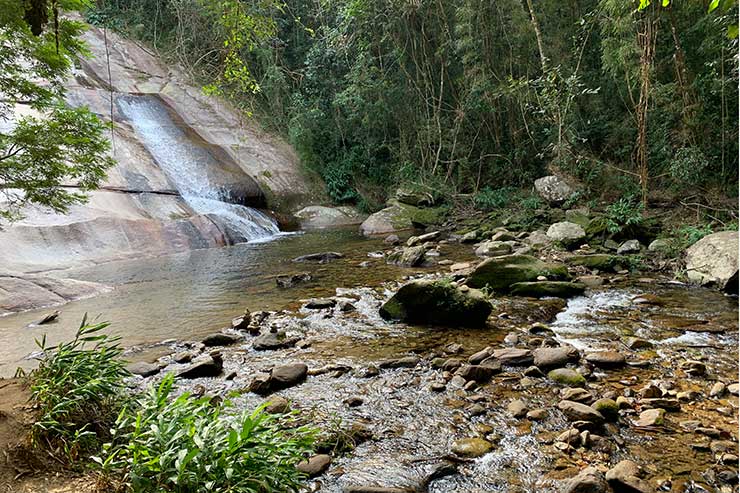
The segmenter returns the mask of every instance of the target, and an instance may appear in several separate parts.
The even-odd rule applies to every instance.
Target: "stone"
[[[279,390],[295,386],[305,381],[308,371],[307,365],[300,363],[293,363],[274,367],[267,378],[256,378],[250,386],[249,390],[258,394],[263,395]]]
[[[464,378],[468,381],[474,381],[478,383],[487,383],[493,376],[501,371],[500,365],[463,365],[456,374]]]
[[[694,376],[702,376],[706,374],[706,365],[699,361],[692,360],[688,360],[680,363],[680,368],[689,375]]]
[[[651,487],[647,482],[639,478],[641,475],[641,468],[635,463],[629,460],[622,460],[606,472],[606,480],[615,492],[632,493],[647,493],[654,492],[655,488]]]
[[[672,245],[670,240],[666,239],[659,239],[653,240],[648,246],[648,250],[649,252],[665,254],[670,253],[672,249]]]
[[[524,241],[533,248],[541,248],[550,245],[552,241],[545,232],[540,230],[536,230],[531,233],[526,237]]]
[[[386,256],[386,263],[396,265],[402,267],[415,267],[420,265],[425,261],[426,248],[422,245],[405,248],[396,251]]]
[[[585,275],[583,276],[579,276],[575,281],[584,285],[588,288],[595,288],[603,285],[605,280],[601,277],[596,275]]]
[[[727,388],[724,383],[720,382],[716,382],[712,387],[709,392],[709,396],[715,398],[721,397],[726,392]]]
[[[182,378],[190,379],[206,377],[215,377],[221,374],[223,370],[223,360],[219,351],[212,351],[211,353],[202,356],[193,361],[189,366],[177,373],[177,377]]]
[[[738,293],[738,252],[739,246],[738,231],[723,231],[706,236],[686,250],[686,274],[691,282],[705,286],[713,286],[731,293]]]
[[[558,407],[571,421],[584,421],[594,423],[601,423],[605,420],[603,415],[588,405],[572,401],[563,400],[559,402]]]
[[[602,398],[595,401],[591,406],[593,408],[601,414],[602,414],[607,421],[616,421],[619,416],[619,407],[617,403],[613,400],[608,398]]]
[[[293,287],[299,284],[310,282],[313,278],[310,273],[304,272],[305,273],[291,274],[293,275],[278,276],[275,280],[276,284],[279,288],[288,289]],[[247,327],[249,324],[247,321]]]
[[[563,493],[606,493],[609,489],[608,485],[602,473],[594,467],[587,467],[580,472],[566,483]]]
[[[560,204],[565,201],[573,195],[576,191],[563,179],[554,175],[548,175],[535,180],[534,185],[537,192],[542,198],[551,204],[556,205]]]
[[[311,479],[320,475],[328,469],[332,460],[331,456],[324,454],[319,454],[311,457],[306,461],[302,461],[295,466],[299,471],[305,474]]]
[[[618,352],[614,351],[598,351],[586,355],[584,359],[595,366],[602,368],[617,368],[625,365],[626,361],[625,356]]]
[[[354,395],[356,396],[351,396],[344,400],[344,404],[351,408],[357,407],[361,406],[364,402],[364,398],[363,397]]]
[[[549,413],[548,413],[547,409],[541,408],[537,408],[539,409],[534,409],[526,413],[526,417],[530,420],[535,421],[540,421],[544,420],[548,417]]]
[[[174,362],[182,364],[191,362],[196,355],[190,351],[183,351],[176,353],[173,357]]]
[[[434,205],[434,200],[432,195],[428,192],[418,190],[414,190],[406,188],[399,188],[396,192],[395,197],[398,202],[414,206],[430,206]]]
[[[649,409],[641,412],[638,419],[635,423],[636,426],[641,427],[661,426],[664,422],[664,417],[666,410],[659,408],[654,409]]]
[[[144,377],[144,378],[155,375],[161,371],[161,369],[159,365],[155,363],[139,362],[135,362],[127,365],[126,368],[130,373]]]
[[[367,216],[360,213],[352,207],[345,206],[337,207],[330,207],[318,205],[310,205],[294,213],[294,215],[300,222],[301,229],[321,229],[360,224]]]
[[[664,409],[670,411],[680,411],[680,402],[675,398],[659,398],[644,398],[639,401],[642,406],[646,408],[659,408]]]
[[[391,359],[380,361],[377,366],[382,369],[405,368],[413,368],[419,364],[420,360],[419,356],[408,356],[400,358]]]
[[[566,247],[571,247],[578,246],[586,237],[586,232],[580,225],[565,221],[552,224],[547,231],[547,235],[553,242],[557,242]]]
[[[461,236],[459,241],[464,244],[475,243],[478,241],[478,231],[471,231]]]
[[[584,284],[562,281],[539,281],[537,282],[522,282],[516,283],[511,286],[511,295],[533,297],[539,298],[546,297],[552,297],[569,298],[583,294],[586,288]]]
[[[470,269],[473,265],[468,262],[461,262],[457,263],[454,263],[450,265],[450,270],[451,272],[455,272],[464,271]]]
[[[394,234],[393,234],[386,236],[383,240],[385,244],[392,245],[396,245],[400,244],[401,241],[398,235]]]
[[[220,346],[227,346],[232,345],[238,342],[242,339],[241,336],[235,334],[219,333],[215,333],[207,336],[201,341],[203,345],[207,347]]]
[[[511,416],[518,419],[526,416],[528,411],[527,405],[523,401],[519,399],[515,399],[508,404],[507,410]]]
[[[734,383],[727,386],[727,389],[730,394],[737,396],[740,394],[740,384],[736,383]]]
[[[638,337],[629,336],[629,337],[624,338],[623,342],[628,348],[633,350],[646,349],[652,348],[654,346],[652,342]]]
[[[487,241],[480,244],[475,251],[475,255],[482,257],[496,257],[510,254],[512,251],[511,245],[502,241]]]
[[[233,318],[231,323],[232,329],[237,330],[249,330],[252,319],[252,315],[249,309],[245,309],[243,315]]]
[[[504,349],[497,349],[492,352],[492,357],[501,362],[501,364],[509,366],[530,366],[533,362],[533,356],[531,351],[527,349],[515,348],[506,348]]]
[[[406,230],[411,230],[418,226],[428,226],[439,222],[441,213],[440,209],[428,208],[418,208],[418,207],[391,200],[388,207],[370,215],[360,226],[361,233],[366,236],[393,233]]]
[[[571,387],[584,387],[586,383],[585,377],[574,370],[567,368],[558,368],[550,371],[547,375],[549,379],[559,384]]]
[[[582,266],[592,270],[597,270],[602,272],[613,271],[619,261],[619,257],[606,254],[589,254],[587,255],[573,255],[566,260],[570,265],[577,266]]]
[[[642,246],[638,240],[634,239],[623,242],[617,249],[617,254],[620,255],[633,254],[640,253]]]
[[[566,388],[561,391],[561,396],[564,400],[568,400],[583,403],[589,403],[594,400],[594,396],[588,390],[578,387],[573,387],[569,388]]]
[[[298,340],[298,338],[288,338],[283,332],[267,332],[256,337],[253,341],[252,348],[257,351],[261,351],[281,349],[294,346]]]
[[[303,263],[304,262],[314,262],[322,264],[327,263],[333,260],[344,258],[343,254],[336,252],[322,252],[318,253],[314,253],[301,256],[294,258],[293,262]]]
[[[265,412],[272,414],[284,414],[290,411],[290,402],[286,398],[278,396],[272,396],[266,403]]]
[[[561,265],[547,263],[527,255],[508,255],[506,256],[489,258],[478,264],[470,274],[465,284],[474,288],[488,287],[497,291],[508,291],[514,283],[534,281],[540,276],[544,276],[550,279],[568,279],[567,269]]]
[[[440,235],[440,231],[434,231],[422,235],[409,237],[405,246],[412,247],[419,244],[423,244],[430,241],[437,239]]]
[[[337,303],[336,299],[328,298],[316,298],[308,301],[302,308],[313,310],[317,310],[333,308]]]
[[[491,305],[480,291],[471,289],[464,291],[459,287],[448,282],[429,280],[416,280],[404,285],[387,301],[380,307],[380,315],[385,319],[405,321],[403,322],[456,327],[480,327],[484,325],[492,310]]]
[[[487,347],[475,353],[468,358],[468,363],[475,365],[479,364],[486,359],[491,356],[492,352],[492,348]]]
[[[489,442],[481,438],[464,438],[455,441],[452,445],[452,452],[460,457],[471,458],[478,458],[488,453],[493,449],[493,445]]]
[[[547,370],[562,367],[571,362],[576,362],[579,358],[579,354],[578,350],[571,346],[560,346],[562,347],[548,348],[537,348],[532,351],[534,365],[541,370]]]

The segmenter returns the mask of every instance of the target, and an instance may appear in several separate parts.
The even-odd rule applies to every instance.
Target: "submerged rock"
[[[464,291],[457,286],[445,281],[418,280],[410,282],[404,285],[387,301],[380,307],[380,314],[383,318],[408,322],[456,327],[478,327],[484,325],[493,308],[480,291],[472,290]]]
[[[511,286],[511,294],[519,296],[535,297],[539,298],[546,297],[552,297],[569,298],[583,294],[586,288],[584,284],[574,282],[560,281],[539,281],[535,282],[522,282],[516,283]]]
[[[489,442],[481,438],[463,438],[455,441],[452,446],[452,452],[459,456],[469,458],[477,458],[482,456],[489,452],[493,449],[493,445]]]
[[[686,272],[690,281],[697,284],[708,286],[715,286],[730,293],[738,293],[738,252],[739,244],[737,231],[724,231],[706,236],[686,250]]]
[[[475,268],[466,281],[466,285],[475,288],[482,288],[486,286],[497,291],[508,291],[514,283],[535,281],[541,276],[558,279],[563,279],[568,277],[567,269],[561,265],[546,263],[534,257],[526,255],[509,255],[486,259]]]
[[[298,284],[308,282],[312,280],[311,274],[306,272],[290,275],[280,276],[275,279],[277,286],[281,288],[289,288],[293,287]]]
[[[325,263],[329,262],[333,260],[344,258],[343,254],[336,252],[322,252],[318,253],[314,253],[301,256],[294,258],[292,262],[310,262]]]

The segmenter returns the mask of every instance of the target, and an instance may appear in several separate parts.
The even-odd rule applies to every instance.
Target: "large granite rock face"
[[[91,297],[111,289],[110,287],[96,283],[70,279],[56,278],[35,274],[25,274],[7,271],[0,271],[0,316],[16,312],[63,304],[69,301]]]
[[[479,291],[470,289],[464,290],[447,282],[440,281],[421,280],[410,282],[401,287],[380,309],[380,313],[383,318],[416,323],[446,326],[480,327],[484,325],[492,309],[491,305]]]
[[[303,229],[319,229],[360,224],[365,220],[367,216],[360,213],[355,209],[351,207],[331,207],[314,205],[305,207],[294,214],[299,221]]]
[[[709,286],[715,286],[726,291],[734,293],[738,293],[738,231],[725,231],[706,236],[690,247],[686,252],[686,269],[689,280],[697,284]]]

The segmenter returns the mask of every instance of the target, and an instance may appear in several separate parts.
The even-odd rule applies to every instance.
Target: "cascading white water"
[[[122,96],[117,99],[117,105],[133,127],[140,139],[181,195],[187,204],[197,213],[207,215],[224,227],[232,240],[236,242],[266,239],[279,233],[279,228],[274,220],[259,210],[237,204],[225,202],[221,191],[209,182],[208,167],[218,167],[219,163],[208,149],[193,142],[183,130],[174,123],[167,110],[157,98],[149,96]]]

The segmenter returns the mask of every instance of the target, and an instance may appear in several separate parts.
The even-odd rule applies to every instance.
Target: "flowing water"
[[[219,163],[206,146],[198,144],[179,126],[173,121],[167,109],[159,99],[153,96],[127,96],[118,96],[116,102],[121,112],[130,123],[145,146],[188,205],[196,212],[214,218],[225,228],[234,242],[241,242],[267,238],[277,234],[279,230],[276,222],[263,212],[243,205],[229,203],[223,191],[212,183],[209,170],[219,168]]]

